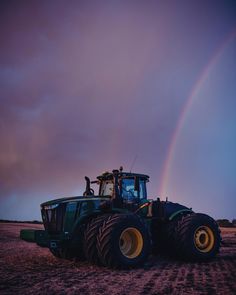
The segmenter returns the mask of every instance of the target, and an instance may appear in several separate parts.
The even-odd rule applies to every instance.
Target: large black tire
[[[166,254],[172,256],[175,254],[175,246],[176,230],[178,222],[178,220],[173,220],[163,224],[153,231],[153,248],[152,250],[154,255],[159,253]]]
[[[177,253],[176,252],[177,244],[178,240],[177,235],[177,229],[179,221],[185,216],[189,215],[194,213],[184,212],[183,212],[178,215],[172,220],[162,224],[157,227],[156,230],[154,227],[153,235],[154,233],[153,242],[153,254],[157,254],[161,253],[172,257],[175,257]]]
[[[178,256],[185,260],[192,261],[205,261],[215,257],[218,252],[219,252],[221,241],[220,231],[218,226],[214,219],[207,215],[199,213],[195,213],[190,215],[184,216],[178,223],[176,231],[176,239],[175,241],[176,245],[176,249]]]
[[[52,254],[57,258],[60,258],[70,260],[74,258],[75,256],[70,249],[69,249],[65,247],[58,249],[49,249]]]
[[[150,236],[148,231],[145,225],[142,221],[137,215],[131,214],[115,214],[108,217],[103,223],[99,230],[97,241],[97,245],[99,257],[103,264],[111,268],[117,268],[124,269],[137,267],[142,265],[146,260],[150,252]]]
[[[106,218],[108,218],[109,215],[105,214],[107,215],[102,215],[92,219],[87,225],[84,234],[84,250],[85,256],[88,261],[93,264],[101,264],[98,253],[97,246],[97,237],[99,229],[99,228],[102,224]]]
[[[85,259],[84,246],[83,248],[84,242],[84,231],[85,225],[82,225],[77,228],[73,234],[73,236],[69,244],[63,245],[61,247],[57,248],[49,248],[50,251],[55,257],[64,259],[68,260],[72,260],[75,259],[80,261],[84,261]]]
[[[86,224],[82,224],[75,230],[73,234],[71,243],[69,251],[70,255],[77,260],[81,261],[85,261],[86,259],[86,257],[84,251],[84,234],[86,226]]]
[[[57,249],[51,249],[49,248],[50,251],[53,255],[54,256],[57,258],[62,258],[61,251],[60,251]]]

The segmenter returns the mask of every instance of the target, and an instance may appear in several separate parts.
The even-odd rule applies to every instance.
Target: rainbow
[[[236,36],[236,29],[234,29],[224,40],[220,47],[218,48],[213,56],[204,68],[200,75],[200,78],[196,82],[193,87],[188,97],[184,106],[181,111],[176,127],[171,138],[169,146],[167,151],[167,155],[163,166],[161,179],[160,192],[162,197],[167,197],[167,190],[172,163],[174,159],[175,151],[177,144],[179,136],[184,125],[188,114],[197,96],[197,95],[203,84],[208,77],[211,71],[214,66],[218,61],[222,55],[224,51],[234,39]]]

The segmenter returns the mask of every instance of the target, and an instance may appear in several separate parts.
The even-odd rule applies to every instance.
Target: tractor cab
[[[110,196],[115,206],[118,207],[127,208],[132,210],[136,209],[141,204],[147,201],[147,195],[146,184],[149,180],[149,176],[142,174],[123,172],[122,166],[119,170],[114,170],[110,173],[111,172],[106,172],[96,178],[99,180],[95,182],[99,184],[99,196]]]

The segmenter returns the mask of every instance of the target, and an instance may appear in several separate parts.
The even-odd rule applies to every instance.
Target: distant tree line
[[[42,221],[35,220],[31,221],[24,221],[12,220],[8,220],[0,219],[0,223],[25,223],[38,224],[42,224]]]
[[[228,219],[218,219],[217,222],[219,226],[224,227],[236,227],[236,219],[233,219],[231,223]]]

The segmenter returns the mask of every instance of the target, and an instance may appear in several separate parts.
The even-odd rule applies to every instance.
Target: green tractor
[[[156,253],[165,252],[170,255],[174,255],[188,261],[205,261],[215,257],[219,250],[221,241],[220,231],[214,219],[205,214],[195,213],[191,209],[177,203],[166,201],[147,199],[146,184],[149,180],[149,176],[141,174],[123,172],[122,168],[104,173],[96,178],[98,179],[92,182],[86,177],[86,189],[83,196],[58,199],[41,204],[41,212],[45,230],[22,230],[20,234],[22,239],[36,242],[39,246],[48,247],[52,254],[58,258],[71,259],[85,259],[94,264],[103,265],[112,268],[133,268],[143,264],[151,252]],[[99,193],[95,196],[94,191],[91,187],[92,183],[99,185]]]

